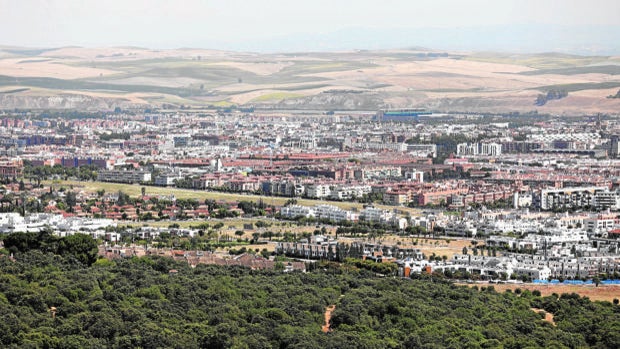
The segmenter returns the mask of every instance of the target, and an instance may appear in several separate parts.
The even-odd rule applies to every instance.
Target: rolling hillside
[[[559,114],[616,113],[620,108],[620,100],[607,98],[620,90],[620,57],[553,54],[512,55],[495,53],[449,53],[422,49],[317,53],[262,54],[193,49],[151,50],[133,47],[95,48],[24,49],[0,47],[0,106],[7,109],[18,108],[52,109],[57,108],[101,109],[158,107],[251,106],[267,108],[305,109],[370,110],[388,107],[421,107],[439,111],[505,112],[509,111],[555,113]],[[568,97],[537,106],[536,97],[551,90],[568,91]]]

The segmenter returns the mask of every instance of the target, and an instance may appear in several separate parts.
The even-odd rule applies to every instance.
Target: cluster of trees
[[[96,165],[85,165],[78,167],[64,167],[59,164],[52,166],[54,167],[46,166],[33,166],[29,164],[25,164],[24,169],[24,177],[26,178],[35,179],[40,186],[41,179],[59,178],[66,179],[73,178],[84,181],[96,181],[99,169]]]
[[[59,237],[45,230],[40,232],[16,233],[9,234],[3,237],[4,248],[11,253],[25,253],[34,250],[47,252],[67,258],[74,259],[83,264],[88,266],[92,264],[97,260],[98,246],[96,240],[92,239],[89,235],[81,234],[70,235],[65,237]]]
[[[553,100],[558,100],[564,98],[568,96],[568,92],[565,90],[550,90],[545,94],[539,94],[535,102],[535,105],[540,106],[541,106],[545,105],[548,101]]]
[[[614,95],[609,95],[607,98],[613,99],[620,98],[620,90],[618,90],[618,92]]]
[[[345,265],[351,265],[356,267],[356,268],[369,270],[375,273],[383,275],[387,275],[391,276],[396,274],[398,268],[396,264],[392,263],[379,263],[369,260],[363,260],[356,258],[345,258]]]
[[[374,276],[373,272],[350,265],[326,264],[309,273],[284,273],[276,271],[254,271],[240,267],[200,266],[192,268],[185,263],[162,257],[147,257],[109,261],[102,259],[88,267],[73,260],[34,250],[16,254],[17,262],[0,256],[0,310],[4,317],[0,324],[0,346],[7,348],[35,347],[202,348],[522,348],[530,347],[567,348],[583,347],[620,348],[620,307],[609,302],[594,302],[572,295],[541,297],[527,291],[498,293],[491,287],[480,290],[458,286],[440,281],[400,279]],[[325,307],[334,304],[329,333],[322,333]],[[541,314],[531,311],[532,306],[555,314],[555,326],[542,320]]]
[[[46,111],[37,115],[28,115],[29,118],[37,119],[41,120],[48,119],[63,119],[72,120],[95,119],[104,119],[109,114],[105,112],[86,112],[73,110],[69,111],[61,110],[63,111]]]
[[[507,209],[512,208],[513,205],[511,201],[507,199],[500,199],[492,202],[478,203],[470,203],[472,204],[468,205],[474,209],[479,209],[483,207],[483,206],[487,208],[492,210],[497,209]]]

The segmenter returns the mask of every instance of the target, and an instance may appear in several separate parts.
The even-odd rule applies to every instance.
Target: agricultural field
[[[620,100],[605,98],[620,89],[620,58],[604,56],[581,56],[550,53],[540,54],[464,53],[417,49],[279,54],[261,54],[194,49],[152,50],[135,47],[90,48],[68,47],[56,49],[0,51],[0,104],[4,107],[70,108],[159,107],[214,107],[247,106],[289,109],[358,110],[375,110],[385,107],[420,107],[436,111],[511,112],[509,111],[552,113],[571,115],[584,112],[616,113],[620,108]],[[551,89],[564,89],[569,93],[568,97],[539,106],[535,105],[536,96]],[[58,103],[59,98],[70,102]]]

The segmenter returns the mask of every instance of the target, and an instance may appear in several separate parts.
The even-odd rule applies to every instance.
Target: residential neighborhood
[[[60,119],[31,114],[4,115],[0,125],[2,191],[0,227],[4,233],[52,230],[64,234],[87,233],[116,251],[123,250],[122,242],[145,240],[155,249],[160,232],[184,239],[197,239],[200,224],[216,220],[240,233],[234,238],[226,234],[228,242],[258,242],[264,233],[275,256],[301,257],[305,260],[359,258],[397,264],[400,276],[426,272],[466,278],[511,280],[589,279],[603,275],[613,278],[619,272],[620,202],[620,159],[615,141],[620,125],[615,119],[570,120],[549,118],[533,123],[487,122],[471,124],[471,120],[494,120],[495,116],[411,112],[397,122],[371,111],[364,113],[320,113],[241,110],[193,112],[114,113],[99,117]],[[280,226],[319,224],[332,236],[297,238],[283,227],[276,232],[252,225],[258,219],[276,220]],[[461,251],[431,255],[417,247],[422,232],[431,239],[452,239],[477,244]],[[351,254],[347,246],[385,240],[391,235],[400,238],[400,247],[416,252],[401,256],[386,245]],[[169,223],[146,235],[128,227],[156,222]],[[108,183],[113,190],[89,190],[93,183]],[[249,219],[249,224],[225,223],[234,218]],[[221,199],[198,199],[199,195],[221,195]],[[189,230],[172,229],[182,221]],[[226,255],[233,244],[217,252]],[[180,190],[190,198],[176,198]]]

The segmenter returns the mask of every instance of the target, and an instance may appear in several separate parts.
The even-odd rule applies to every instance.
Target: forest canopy
[[[27,252],[15,252],[16,262],[5,256],[0,258],[0,306],[4,319],[0,323],[0,346],[7,348],[43,347],[60,348],[108,347],[119,348],[443,348],[524,348],[528,347],[569,348],[581,347],[620,348],[620,307],[609,302],[593,302],[575,295],[539,297],[527,291],[498,293],[491,286],[480,290],[424,279],[416,280],[374,276],[372,272],[349,265],[326,264],[316,273],[285,273],[273,271],[253,271],[245,268],[200,265],[193,269],[184,263],[161,257],[144,257],[109,261],[101,258],[89,266],[71,255],[64,256],[30,248]],[[331,330],[327,333],[322,332],[325,308],[330,305],[337,305],[331,319]],[[555,325],[545,322],[542,315],[531,308],[539,308],[554,313]]]

